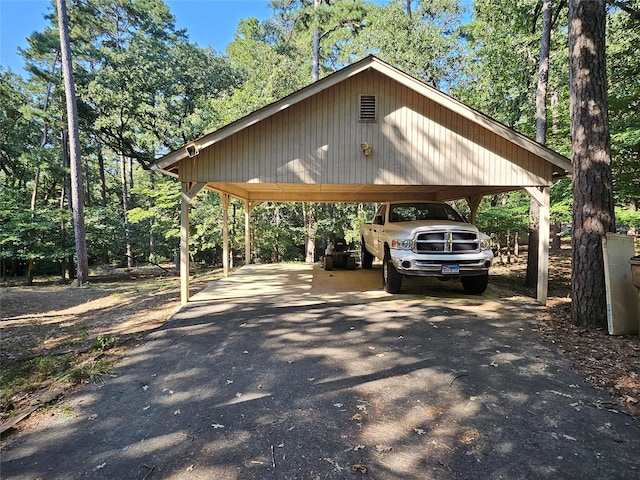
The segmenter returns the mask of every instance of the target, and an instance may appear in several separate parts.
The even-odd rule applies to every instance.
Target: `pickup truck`
[[[380,205],[371,223],[363,224],[361,232],[361,260],[363,269],[371,269],[374,257],[382,260],[383,286],[385,291],[391,293],[399,293],[404,275],[411,276],[430,276],[444,280],[460,278],[465,292],[471,294],[480,294],[487,290],[489,271],[493,258],[490,236],[481,233],[474,225],[466,222],[449,204],[437,202],[388,202]]]

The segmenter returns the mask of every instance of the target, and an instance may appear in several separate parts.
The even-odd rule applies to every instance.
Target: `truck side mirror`
[[[382,225],[383,223],[383,217],[380,215],[375,215],[373,219],[373,224]]]

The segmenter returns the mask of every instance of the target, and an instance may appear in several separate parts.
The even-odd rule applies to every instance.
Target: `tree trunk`
[[[314,0],[314,9],[316,12],[316,17],[313,35],[313,47],[312,70],[312,82],[317,82],[319,79],[320,50],[320,36],[319,25],[317,9],[318,9],[321,3],[321,0]]]
[[[316,222],[316,209],[314,204],[310,204],[302,203],[303,211],[303,221],[306,240],[305,243],[305,263],[315,263],[315,252],[316,240],[315,235],[317,227]]]
[[[65,88],[65,92],[69,133],[71,180],[71,189],[73,204],[73,217],[77,263],[77,273],[78,287],[88,282],[88,263],[86,245],[86,237],[84,219],[84,206],[82,200],[82,175],[76,97],[72,65],[72,61],[68,28],[68,20],[65,0],[57,0],[58,20],[62,59],[62,66]]]
[[[547,114],[547,92],[549,65],[550,42],[552,21],[552,0],[544,0],[542,8],[542,25],[539,68],[539,73],[536,96],[536,141],[542,144],[546,144]],[[535,287],[538,281],[539,237],[540,204],[531,196],[530,203],[530,215],[529,234],[527,254],[527,267],[525,285],[529,287]]]
[[[129,171],[129,191],[133,190],[134,186],[133,160],[131,157],[127,157],[127,163]]]
[[[154,233],[155,221],[153,215],[149,221],[149,262],[155,262],[157,261],[155,253],[155,242]],[[151,190],[155,190],[155,176],[154,172],[150,170],[149,173],[149,181]],[[150,194],[148,197],[149,209],[152,210],[154,206],[154,199]]]
[[[35,210],[38,192],[40,177],[40,168],[41,167],[37,166],[35,171],[34,182],[30,206],[31,211],[31,215],[32,221],[35,217]],[[27,276],[27,285],[29,286],[33,285],[34,270],[35,260],[31,255],[28,261]]]
[[[68,197],[68,193],[70,189],[70,183],[69,174],[65,174],[62,182],[59,203],[59,207],[62,211],[65,205],[65,201],[67,201],[67,205],[70,212],[73,211],[71,202]],[[61,161],[63,169],[68,169],[69,165],[68,142],[68,138],[66,130],[62,130],[60,135],[61,143]],[[62,280],[65,280],[67,270],[69,273],[69,280],[73,279],[75,276],[72,270],[72,263],[67,262],[67,258],[63,258],[61,262],[61,272]],[[66,251],[67,239],[67,234],[66,223],[63,217],[60,221],[61,243],[61,249]]]
[[[605,44],[606,22],[606,0],[569,0],[569,46],[571,125],[573,178],[573,234],[571,294],[572,300],[572,320],[574,324],[589,327],[607,327],[607,306],[605,290],[604,263],[602,249],[602,236],[614,230],[614,210],[608,113]]]
[[[126,166],[127,164],[124,154],[120,154],[120,159],[121,181],[123,216],[123,223],[126,247],[127,267],[132,269],[133,263],[132,250],[130,240],[130,229],[127,215],[128,211],[128,201],[127,178]]]
[[[104,162],[104,157],[102,151],[102,149],[99,145],[97,154],[98,160],[99,179],[100,197],[100,205],[105,209],[107,205],[106,186],[106,182]],[[103,251],[101,262],[106,265],[110,263],[109,255],[109,251]]]
[[[107,207],[106,187],[106,183],[104,163],[104,158],[101,147],[98,151],[98,161],[100,181],[100,203],[102,207]]]

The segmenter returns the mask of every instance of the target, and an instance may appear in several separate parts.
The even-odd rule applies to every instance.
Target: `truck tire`
[[[477,276],[461,277],[461,279],[464,290],[467,294],[478,295],[484,293],[487,288],[488,284],[489,275],[487,274]]]
[[[393,294],[396,294],[400,292],[402,284],[402,274],[398,273],[393,264],[392,260],[387,252],[383,261],[382,276],[383,274],[383,287],[385,292]]]
[[[361,250],[362,268],[365,269],[371,269],[374,257],[374,256],[367,251],[364,241],[364,239],[361,239]]]
[[[325,255],[323,261],[324,265],[324,269],[327,271],[331,271],[333,268],[333,257],[329,255]]]

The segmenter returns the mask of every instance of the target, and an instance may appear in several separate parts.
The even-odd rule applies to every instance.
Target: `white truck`
[[[385,291],[391,293],[400,293],[403,276],[429,276],[443,279],[460,278],[465,292],[471,294],[480,294],[487,290],[489,271],[493,258],[490,236],[481,233],[474,225],[467,223],[449,204],[438,202],[410,202],[388,202],[380,205],[371,223],[363,224],[361,232],[361,260],[363,269],[371,269],[374,258],[382,259],[383,285]]]

